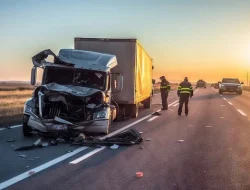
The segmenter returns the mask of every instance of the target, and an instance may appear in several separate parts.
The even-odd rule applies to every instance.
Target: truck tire
[[[23,119],[22,130],[24,136],[27,137],[33,136],[32,135],[32,129],[29,125],[28,127],[28,116],[24,115]]]
[[[143,102],[144,108],[149,109],[147,108],[151,108],[151,97],[149,97]]]
[[[223,94],[224,93],[220,90],[219,89],[219,94]]]
[[[236,94],[241,95],[242,95],[242,91],[241,91]]]
[[[138,103],[136,104],[131,105],[131,117],[133,118],[137,118],[138,117],[139,109],[139,104]]]

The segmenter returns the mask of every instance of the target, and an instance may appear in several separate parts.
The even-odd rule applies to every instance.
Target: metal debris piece
[[[58,144],[59,143],[55,140],[52,140],[48,143],[52,146],[57,146]]]
[[[74,142],[76,142],[76,143],[84,141],[86,138],[86,136],[82,133],[81,133],[77,136],[79,137],[74,138]]]
[[[181,143],[185,142],[183,141],[185,140],[179,140],[176,142]]]
[[[48,147],[50,145],[48,143],[44,143],[43,142],[42,147]]]
[[[15,140],[14,139],[10,139],[5,142],[15,142]]]
[[[158,112],[154,112],[153,114],[152,112],[152,115],[159,116],[162,114]]]
[[[23,154],[19,155],[19,157],[26,158],[27,156]]]
[[[114,144],[114,145],[109,148],[113,149],[118,149],[119,147],[119,145]]]
[[[62,138],[58,138],[55,140],[59,143],[65,143],[66,141]]]

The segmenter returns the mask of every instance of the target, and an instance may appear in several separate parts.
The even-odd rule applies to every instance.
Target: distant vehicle
[[[221,94],[225,92],[234,92],[240,95],[242,94],[242,84],[245,84],[242,82],[240,82],[238,78],[223,78],[221,83],[220,81],[219,84],[219,93]]]
[[[196,88],[206,88],[206,82],[203,80],[198,80],[196,86]]]
[[[218,83],[214,83],[214,86],[212,86],[216,89],[219,89],[219,84]]]

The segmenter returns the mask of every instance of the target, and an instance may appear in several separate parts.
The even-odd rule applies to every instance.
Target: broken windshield
[[[56,67],[47,67],[46,70],[46,74],[44,80],[44,84],[55,83],[62,85],[74,85],[91,88],[95,88],[101,90],[105,90],[105,72],[94,71],[79,69],[60,68]]]

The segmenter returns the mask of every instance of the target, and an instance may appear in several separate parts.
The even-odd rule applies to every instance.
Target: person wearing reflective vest
[[[178,115],[180,116],[182,112],[182,108],[184,103],[185,103],[185,113],[187,117],[189,111],[188,107],[189,99],[190,98],[193,96],[193,90],[192,86],[190,82],[188,82],[188,78],[186,76],[184,80],[184,81],[180,83],[180,84],[178,88],[177,94],[180,99],[179,100],[179,104]]]
[[[160,78],[161,82],[160,88],[162,103],[162,110],[167,110],[168,108],[168,104],[167,100],[169,91],[170,91],[171,87],[170,83],[166,80],[165,76],[161,76]]]

